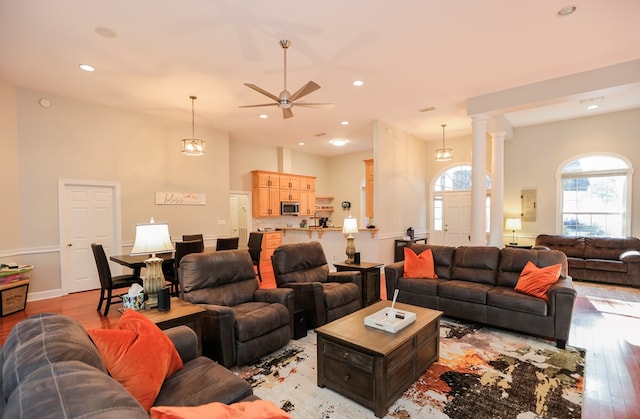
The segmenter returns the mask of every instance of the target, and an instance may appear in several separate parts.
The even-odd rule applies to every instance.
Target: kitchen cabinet
[[[300,199],[300,190],[298,189],[282,189],[282,187],[279,191],[279,197],[280,201],[299,201]]]
[[[252,213],[254,218],[276,217],[280,217],[280,201],[279,176],[271,172],[252,171],[253,180],[252,197]]]
[[[316,198],[315,191],[306,190],[300,189],[300,197],[299,201],[300,205],[300,216],[310,217],[314,216],[315,210],[315,206]]]
[[[260,259],[260,266],[261,272],[272,271],[271,258],[276,248],[282,244],[282,232],[278,231],[273,231],[269,232],[264,232],[263,237],[262,243],[262,247]]]
[[[300,179],[300,190],[303,191],[314,191],[315,193],[315,177],[301,176]]]

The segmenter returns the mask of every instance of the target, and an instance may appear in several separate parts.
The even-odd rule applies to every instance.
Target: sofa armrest
[[[198,349],[197,335],[192,329],[183,325],[164,330],[165,333],[173,343],[184,364],[185,363],[199,356]]]
[[[278,286],[293,289],[294,303],[294,310],[304,310],[308,312],[311,325],[324,324],[326,321],[326,314],[324,311],[324,290],[322,284],[319,282],[291,282]]]
[[[400,261],[389,265],[385,265],[384,269],[385,273],[385,282],[387,295],[387,299],[391,300],[397,287],[399,278],[402,278],[404,274],[404,261]]]
[[[229,367],[235,364],[236,355],[235,353],[236,349],[235,344],[236,339],[235,332],[235,318],[233,310],[230,307],[210,304],[198,304],[207,310],[207,312],[203,320],[202,327],[203,340],[202,345],[204,355],[219,362],[225,367]]]
[[[327,277],[327,282],[336,282],[345,283],[352,282],[356,283],[361,288],[361,275],[359,271],[341,271],[339,272],[330,272]]]
[[[547,246],[543,245],[536,245],[532,247],[532,250],[551,250],[551,248]]]
[[[294,330],[294,315],[295,309],[294,294],[294,290],[289,288],[277,288],[273,289],[258,289],[254,294],[255,301],[274,303],[279,303],[285,306],[289,313],[289,323],[291,331],[291,336],[293,336]]]
[[[624,251],[620,256],[620,260],[623,262],[628,263],[640,263],[640,251],[634,250]]]

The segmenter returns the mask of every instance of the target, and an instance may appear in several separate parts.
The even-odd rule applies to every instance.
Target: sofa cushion
[[[473,282],[457,280],[451,280],[439,284],[438,291],[440,297],[458,300],[480,304],[486,304],[486,296],[488,291],[494,287],[491,285]]]
[[[278,303],[252,302],[237,305],[232,307],[236,321],[235,327],[236,335],[236,340],[240,342],[246,342],[278,328],[289,324],[289,312],[286,306]]]
[[[183,363],[170,339],[152,322],[142,314],[128,308],[121,317],[115,329],[89,329],[89,333],[100,353],[111,375],[131,393],[148,412],[159,392],[164,380],[178,370],[183,367]]]
[[[151,413],[151,419],[208,419],[212,418],[221,419],[233,419],[237,418],[256,419],[292,419],[293,417],[278,407],[270,401],[264,400],[257,400],[234,403],[230,405],[217,402],[209,403],[204,405],[184,407],[182,406],[160,406],[152,408]]]
[[[559,279],[562,266],[561,264],[552,265],[540,268],[531,262],[527,262],[522,272],[516,285],[515,290],[520,292],[540,298],[544,300],[548,300],[547,292],[551,286]]]
[[[584,259],[598,259],[619,260],[622,253],[628,250],[640,250],[640,239],[634,238],[612,238],[600,237],[596,238],[588,237],[585,240],[585,248]]]
[[[4,414],[4,418],[37,418],[41,419],[78,418],[98,418],[111,419],[148,418],[148,414],[144,411],[138,402],[115,380],[109,377],[107,373],[80,361],[59,361],[59,362],[43,365],[22,381],[15,391],[8,398]]]
[[[428,249],[431,250],[433,256],[435,273],[438,278],[447,279],[451,279],[451,268],[453,264],[453,258],[456,248],[450,246],[432,245],[428,244],[414,243],[410,247],[417,255]]]
[[[80,323],[70,317],[59,315],[44,313],[29,317],[15,325],[7,338],[3,347],[2,380],[2,387],[3,393],[7,398],[22,381],[33,372],[44,366],[48,366],[60,361],[75,360],[93,367],[104,373],[108,372],[99,353]]]
[[[437,278],[434,268],[434,258],[431,249],[427,249],[418,254],[417,254],[411,249],[405,246],[404,251],[404,269],[403,276],[406,278],[423,278],[432,279]]]
[[[541,234],[536,237],[535,245],[541,245],[549,247],[551,249],[562,251],[568,257],[585,258],[585,251],[586,243],[584,237],[574,237],[553,235]]]
[[[215,401],[228,404],[241,400],[252,395],[252,388],[248,383],[223,366],[206,357],[199,357],[183,365],[185,366],[165,380],[154,404],[160,406],[180,405],[185,406],[195,406]]]
[[[602,271],[613,272],[626,273],[628,268],[628,264],[621,261],[615,260],[591,259],[585,259],[585,269],[598,270]]]
[[[328,311],[336,307],[340,307],[360,299],[360,290],[357,284],[353,283],[345,283],[329,282],[322,284],[324,292],[325,304]]]
[[[567,257],[567,259],[568,267],[574,269],[584,269],[585,267],[585,260],[582,258],[571,257]]]
[[[438,296],[438,285],[443,282],[445,282],[448,280],[436,279],[426,281],[421,278],[399,278],[397,288],[408,292],[424,294]]]
[[[492,285],[496,284],[497,273],[500,254],[500,250],[496,247],[476,246],[463,246],[457,248],[454,254],[452,271],[451,274],[451,279],[456,280],[461,280]]]
[[[487,292],[487,304],[491,306],[502,308],[515,311],[542,316],[547,316],[548,305],[547,302],[542,299],[517,292],[513,288],[497,286]]]

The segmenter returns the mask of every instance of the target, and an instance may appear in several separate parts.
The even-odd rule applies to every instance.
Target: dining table
[[[152,255],[114,255],[109,258],[112,261],[124,266],[132,269],[134,276],[140,277],[141,269],[145,267],[144,261],[148,259]],[[168,252],[164,253],[157,253],[156,256],[163,259],[163,269],[173,264],[175,259],[175,252]],[[215,247],[206,247],[203,252],[206,253],[215,252]]]

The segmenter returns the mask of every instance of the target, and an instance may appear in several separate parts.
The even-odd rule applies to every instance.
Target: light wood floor
[[[636,418],[640,416],[640,290],[627,287],[606,286],[581,282],[575,283],[579,295],[575,306],[570,338],[568,344],[583,348],[587,351],[583,418]],[[105,328],[114,327],[120,315],[117,309],[119,305],[112,306],[108,317],[102,316],[96,309],[98,298],[98,291],[89,291],[47,300],[28,302],[25,310],[0,319],[0,345],[4,342],[13,325],[30,315],[43,312],[61,313],[76,318],[87,328]],[[264,271],[262,287],[269,288],[276,287],[272,272]]]

